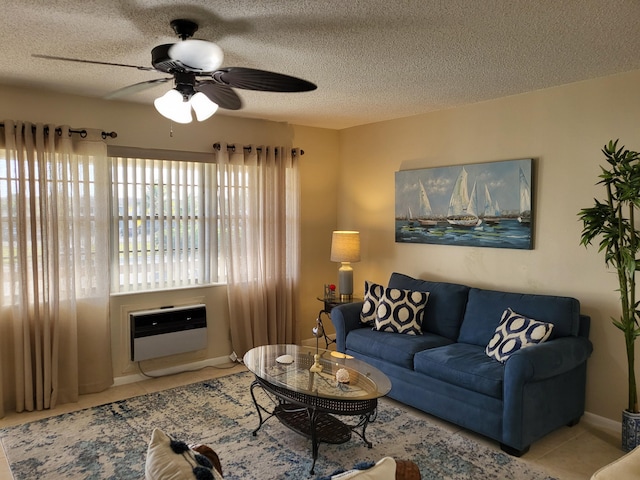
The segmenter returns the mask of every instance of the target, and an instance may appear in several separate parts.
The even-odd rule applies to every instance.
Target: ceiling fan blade
[[[282,92],[299,92],[315,90],[317,86],[311,82],[295,77],[273,72],[255,69],[239,67],[230,67],[221,69],[212,73],[213,80],[218,83],[238,88],[261,91]]]
[[[50,60],[55,60],[82,63],[102,65],[112,66],[116,66],[132,68],[145,71],[156,71],[156,69],[152,67],[148,67],[132,65],[128,64],[115,63],[99,61],[87,60],[64,57],[53,56],[37,54],[32,54],[32,57],[45,59]]]
[[[215,103],[221,108],[232,110],[238,110],[242,108],[242,101],[233,89],[225,85],[217,83],[211,80],[199,82],[195,85],[195,90],[204,93],[211,101]]]
[[[108,94],[103,98],[108,99],[114,99],[122,97],[128,95],[140,92],[153,87],[159,84],[168,82],[174,78],[160,78],[137,83],[122,88],[112,92]]]

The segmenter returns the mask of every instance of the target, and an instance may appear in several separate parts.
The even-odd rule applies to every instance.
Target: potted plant
[[[638,254],[640,247],[640,231],[636,230],[635,223],[636,210],[640,208],[640,153],[617,147],[618,140],[609,142],[602,150],[608,164],[608,168],[602,167],[599,184],[604,185],[606,192],[606,199],[602,202],[596,199],[593,207],[580,210],[579,216],[584,226],[581,236],[581,245],[588,246],[597,236],[599,240],[599,251],[604,253],[606,266],[615,268],[618,278],[621,307],[621,316],[612,319],[613,325],[623,332],[625,342],[628,370],[628,404],[623,412],[622,427],[622,446],[625,451],[629,451],[640,444],[640,416],[635,371],[635,341],[640,334],[638,303],[636,299],[636,288],[635,273],[640,267],[640,260]]]

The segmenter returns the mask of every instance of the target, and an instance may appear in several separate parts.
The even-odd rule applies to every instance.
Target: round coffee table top
[[[256,347],[245,354],[243,361],[247,368],[259,378],[277,386],[303,394],[342,400],[364,400],[377,398],[386,395],[391,388],[391,383],[384,373],[364,362],[338,352],[302,346],[282,344]],[[348,372],[348,384],[336,381],[336,374],[341,368]],[[310,370],[317,352],[319,362],[323,371],[314,373]],[[341,379],[345,372],[340,372]]]

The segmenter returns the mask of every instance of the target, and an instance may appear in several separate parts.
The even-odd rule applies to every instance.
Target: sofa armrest
[[[360,321],[360,314],[364,302],[353,302],[335,307],[331,310],[330,317],[336,331],[336,347],[339,352],[345,353],[346,349],[346,337],[349,331],[362,327],[363,325]]]
[[[536,381],[553,377],[572,370],[586,361],[592,352],[593,348],[591,342],[585,337],[562,337],[547,342],[519,350],[508,359],[505,365],[505,383],[509,383],[514,381],[522,383],[529,381]]]

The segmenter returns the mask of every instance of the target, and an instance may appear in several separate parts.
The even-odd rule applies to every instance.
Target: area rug
[[[376,420],[367,429],[367,437],[374,445],[370,450],[356,434],[347,443],[340,445],[321,444],[314,476],[309,473],[312,462],[310,441],[284,426],[275,418],[269,419],[253,437],[252,432],[258,425],[258,416],[251,398],[249,387],[253,379],[252,373],[244,372],[212,380],[141,396],[0,430],[0,437],[15,480],[38,479],[143,479],[147,445],[154,426],[175,438],[190,443],[204,443],[214,448],[221,460],[225,479],[314,479],[364,461],[377,460],[385,456],[413,460],[419,465],[423,480],[510,479],[546,480],[552,478],[524,460],[514,458],[438,426],[386,399],[381,399]]]

